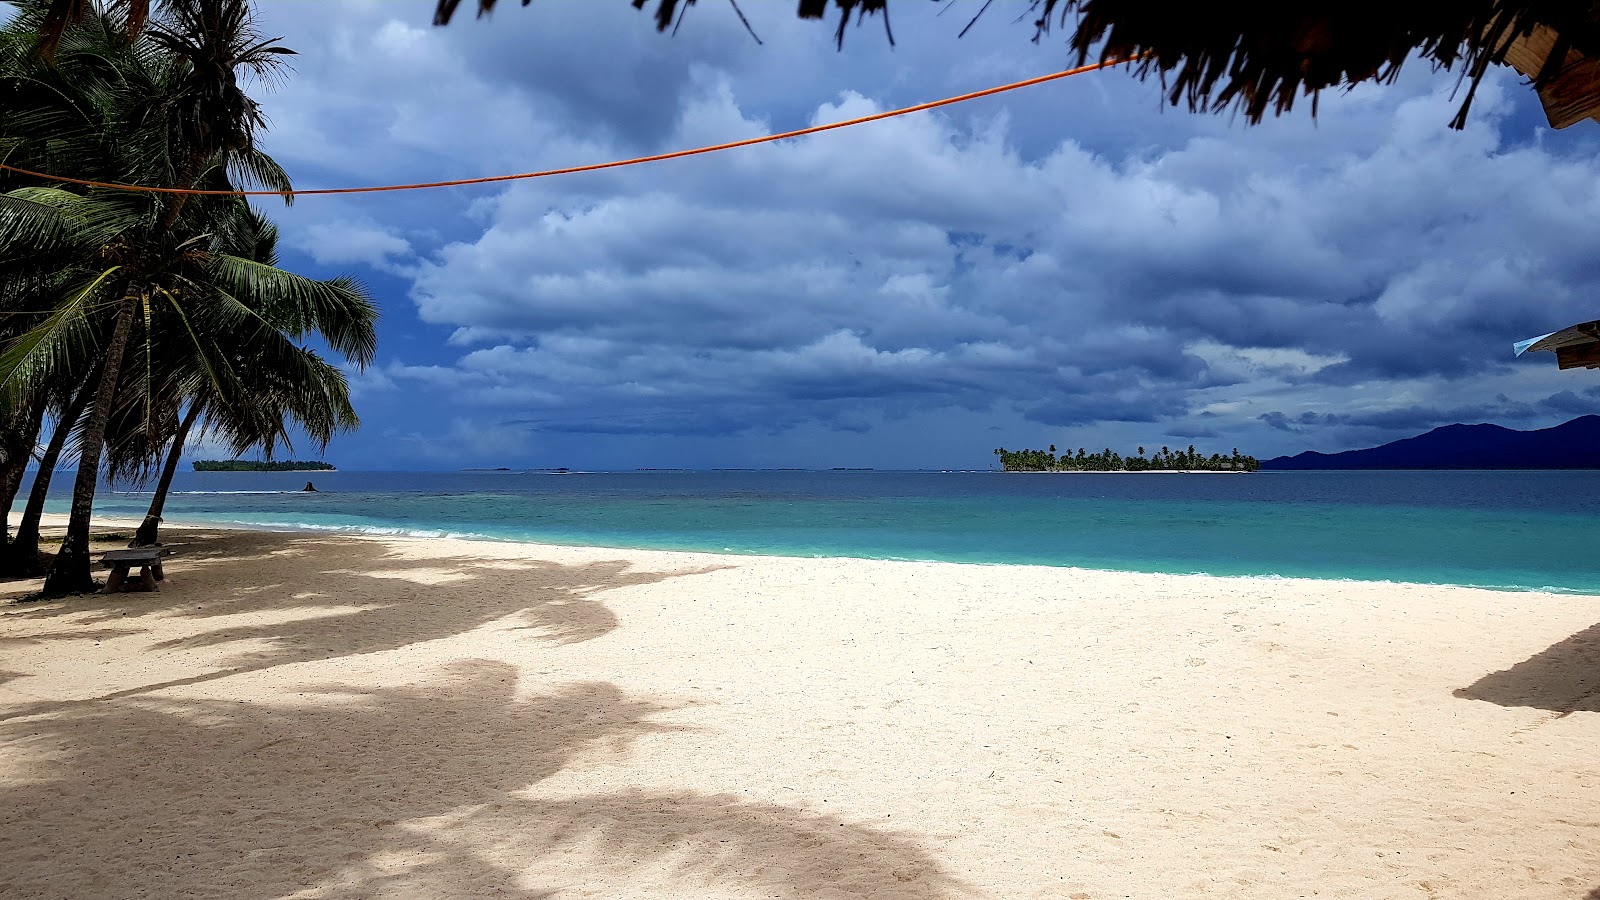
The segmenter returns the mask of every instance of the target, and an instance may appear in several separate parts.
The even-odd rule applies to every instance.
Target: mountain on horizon
[[[1453,469],[1600,469],[1600,415],[1586,415],[1553,427],[1523,432],[1491,424],[1455,424],[1438,427],[1424,434],[1375,447],[1328,454],[1311,451],[1262,461],[1262,470]]]

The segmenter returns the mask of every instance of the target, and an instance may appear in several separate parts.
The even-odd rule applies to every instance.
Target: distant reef
[[[199,472],[287,472],[310,471],[336,471],[335,466],[326,462],[318,461],[275,461],[243,460],[198,460],[193,462],[193,470]]]
[[[1285,470],[1458,469],[1600,469],[1600,415],[1586,415],[1547,429],[1519,431],[1492,424],[1454,424],[1436,428],[1421,435],[1370,448],[1327,454],[1312,451],[1268,460],[1261,464],[1262,469]]]

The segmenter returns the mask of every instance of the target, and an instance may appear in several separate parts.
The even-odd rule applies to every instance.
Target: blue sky
[[[739,466],[986,467],[994,447],[1195,445],[1262,456],[1373,445],[1456,420],[1541,428],[1600,407],[1600,380],[1510,356],[1510,342],[1600,315],[1600,272],[1589,236],[1600,215],[1600,124],[1549,131],[1532,95],[1508,69],[1482,87],[1466,131],[1449,131],[1456,77],[1414,62],[1394,85],[1323,97],[1316,122],[1307,109],[1260,126],[1165,107],[1158,86],[1112,70],[889,122],[696,159],[503,186],[303,200],[269,212],[283,225],[283,264],[311,275],[355,274],[374,289],[385,311],[377,364],[352,376],[364,428],[335,440],[326,457],[344,468]],[[909,104],[1060,69],[1071,63],[1061,34],[1033,44],[1031,27],[991,12],[964,39],[955,37],[979,4],[900,4],[892,49],[872,22],[834,50],[830,26],[793,20],[791,2],[743,4],[765,45],[750,40],[726,4],[696,5],[673,39],[624,1],[506,5],[492,18],[431,27],[432,0],[276,0],[261,4],[263,29],[298,51],[290,76],[261,95],[272,126],[265,145],[305,188],[465,177],[570,165],[716,142]]]

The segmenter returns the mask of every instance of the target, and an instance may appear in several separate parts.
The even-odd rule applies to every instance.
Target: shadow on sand
[[[635,738],[674,729],[648,720],[668,708],[625,696],[611,683],[580,683],[531,697],[518,696],[516,668],[496,661],[460,661],[443,677],[417,686],[367,691],[329,685],[276,703],[138,697],[86,704],[0,725],[0,736],[20,771],[0,793],[0,846],[8,847],[0,895],[280,897],[306,890],[309,896],[496,896],[540,898],[606,886],[697,896],[718,888],[768,897],[806,897],[830,888],[849,896],[944,899],[971,893],[915,842],[893,832],[794,807],[691,792],[620,788],[597,792],[540,788],[572,763],[624,753]]]
[[[1459,698],[1482,700],[1509,707],[1531,707],[1566,714],[1579,711],[1600,712],[1600,625],[1595,625],[1569,637],[1511,668],[1493,673],[1454,693]]]
[[[497,661],[459,660],[429,679],[378,689],[329,684],[246,701],[171,697],[153,692],[299,662],[381,652],[464,633],[493,623],[562,645],[601,637],[619,624],[600,596],[609,590],[711,571],[639,572],[621,560],[566,566],[544,561],[461,558],[406,559],[373,541],[189,532],[164,592],[0,607],[0,617],[18,617],[15,642],[54,643],[67,655],[82,641],[128,637],[180,616],[194,632],[153,646],[152,652],[210,650],[212,670],[179,680],[133,685],[98,698],[12,706],[0,724],[0,846],[7,847],[0,896],[494,896],[544,898],[611,885],[645,895],[701,896],[718,890],[781,898],[836,892],[886,898],[949,898],[972,893],[909,836],[805,809],[722,794],[575,781],[577,771],[628,752],[636,739],[679,729],[651,721],[669,708],[601,681],[520,690],[517,667]],[[218,589],[238,562],[248,562],[249,582]],[[184,582],[204,572],[210,588]]]
[[[139,619],[154,616],[218,622],[217,627],[154,645],[156,652],[236,647],[213,671],[177,680],[143,684],[95,698],[110,699],[209,681],[286,664],[374,653],[458,635],[494,622],[508,621],[538,639],[563,645],[598,638],[616,627],[619,619],[598,597],[605,591],[716,571],[721,566],[676,572],[640,571],[620,559],[571,566],[533,559],[498,560],[466,557],[406,559],[375,541],[243,532],[214,533],[187,531],[163,592],[108,596],[88,595],[54,603],[13,605],[0,616],[27,619],[68,618],[61,629],[11,640],[68,642],[140,634]],[[246,564],[250,583],[202,592],[185,586],[185,576],[208,575],[223,582],[240,563]],[[236,624],[238,615],[269,613],[268,623]],[[39,711],[31,706],[0,718]]]

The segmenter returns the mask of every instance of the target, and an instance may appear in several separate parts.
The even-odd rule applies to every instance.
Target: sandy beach
[[[175,550],[163,592],[0,606],[0,895],[7,897],[1037,898],[1322,897],[1599,898],[1600,884],[1600,598],[1408,585],[1124,574],[1048,568],[725,556],[472,542],[168,529]]]

